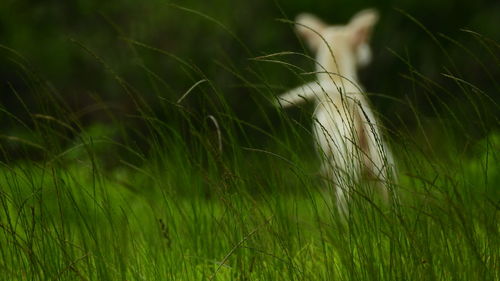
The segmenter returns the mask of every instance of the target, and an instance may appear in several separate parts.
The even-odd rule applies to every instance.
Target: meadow
[[[374,100],[398,165],[399,181],[393,185],[390,204],[383,204],[369,193],[370,183],[361,183],[352,194],[350,215],[344,219],[338,214],[331,188],[318,172],[320,161],[315,151],[311,130],[311,104],[289,111],[271,106],[275,97],[292,85],[282,77],[294,80],[298,84],[311,79],[310,57],[303,52],[284,50],[256,54],[249,52],[241,62],[217,57],[206,66],[157,46],[120,34],[121,47],[133,53],[134,69],[123,71],[92,47],[74,37],[68,42],[97,66],[111,82],[102,92],[118,88],[125,102],[118,105],[90,89],[88,106],[76,108],[71,98],[46,79],[23,53],[0,42],[2,55],[21,79],[22,85],[5,81],[2,93],[12,98],[0,105],[2,128],[0,135],[0,280],[500,280],[500,154],[498,91],[498,41],[470,30],[461,30],[461,40],[429,31],[422,22],[400,11],[447,61],[440,65],[438,76],[429,75],[406,54],[391,50],[387,52],[398,61],[401,74],[383,81],[398,80],[409,96],[370,92],[369,98]],[[199,11],[176,7],[229,37],[245,47],[245,42],[219,21]],[[191,81],[180,91],[175,78],[149,67],[152,60],[171,62],[166,69],[177,68]],[[479,66],[472,76],[463,61],[470,61]],[[209,66],[226,73],[213,79]],[[450,52],[445,43],[458,47],[459,53]],[[372,77],[384,73],[372,71],[365,74]],[[131,76],[143,78],[138,84]],[[235,97],[240,88],[244,95]]]

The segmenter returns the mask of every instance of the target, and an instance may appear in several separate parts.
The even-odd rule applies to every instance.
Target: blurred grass
[[[293,71],[285,71],[278,65],[248,62],[249,58],[271,53],[286,51],[307,52],[293,33],[290,25],[276,20],[282,18],[292,19],[300,12],[307,11],[317,14],[329,23],[343,23],[358,10],[371,6],[381,10],[381,19],[373,37],[374,62],[361,75],[363,85],[372,92],[385,94],[398,99],[411,100],[416,109],[430,118],[436,117],[432,104],[440,111],[444,110],[439,99],[450,107],[460,107],[465,96],[452,80],[441,75],[444,69],[460,68],[456,76],[479,86],[487,93],[498,92],[498,84],[490,79],[500,74],[492,60],[497,61],[497,45],[487,41],[499,42],[500,34],[496,26],[496,16],[500,10],[498,1],[376,1],[369,3],[358,1],[342,1],[334,3],[325,0],[310,2],[297,0],[284,2],[258,1],[235,3],[220,1],[208,3],[192,0],[179,2],[159,1],[106,1],[82,0],[69,2],[51,1],[36,2],[6,0],[0,6],[0,44],[16,51],[31,63],[29,68],[50,82],[70,109],[77,112],[86,109],[78,118],[84,127],[97,122],[110,122],[109,115],[94,107],[102,103],[113,107],[118,117],[138,113],[129,93],[113,78],[119,74],[132,88],[140,89],[138,95],[157,113],[163,111],[156,101],[157,97],[177,97],[197,81],[208,78],[224,92],[228,104],[241,119],[263,126],[264,122],[253,114],[255,108],[261,105],[260,93],[276,94],[296,85],[297,78]],[[0,57],[1,97],[2,104],[19,117],[24,113],[16,97],[10,93],[8,82],[34,111],[40,104],[19,67],[19,58],[2,49]],[[420,94],[420,88],[428,89],[433,84],[420,80],[411,92],[406,82],[398,77],[407,74],[407,67],[392,52],[399,54],[416,69],[435,83],[448,89],[450,95],[428,96]],[[412,114],[392,101],[375,95],[372,100],[389,120],[404,119],[388,126],[398,128],[402,123],[412,125]],[[297,56],[288,56],[287,62],[311,70],[312,62]],[[406,15],[419,19],[440,40],[439,45]],[[194,94],[187,102],[192,109],[200,110],[203,97]],[[10,134],[19,133],[20,128],[0,119],[0,126]],[[176,57],[161,57],[159,53],[131,42],[135,41],[159,49]],[[483,40],[468,32],[460,32],[461,27],[484,35]],[[442,38],[439,33],[445,34],[460,44]],[[484,124],[494,125],[496,120],[482,120]],[[462,108],[463,116],[469,116],[468,108]],[[485,137],[484,132],[475,132],[477,138]],[[178,58],[188,63],[179,66]],[[107,64],[104,68],[96,56]],[[385,73],[376,77],[370,73]],[[246,78],[245,82],[234,72]],[[131,124],[136,129],[141,125]],[[484,46],[495,46],[489,50]]]

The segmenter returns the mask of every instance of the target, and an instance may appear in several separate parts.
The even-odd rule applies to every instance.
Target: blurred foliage
[[[239,118],[260,126],[267,126],[255,109],[270,107],[268,99],[301,82],[301,78],[281,65],[258,62],[249,59],[257,56],[286,51],[307,52],[289,24],[276,19],[293,19],[296,14],[305,11],[314,13],[331,23],[345,23],[357,10],[375,6],[382,14],[373,38],[374,61],[361,75],[362,82],[368,91],[391,97],[395,100],[375,95],[372,99],[391,129],[398,129],[402,124],[411,128],[415,124],[413,109],[430,118],[440,117],[448,106],[459,112],[457,118],[466,118],[474,110],[481,112],[498,109],[491,103],[480,103],[476,109],[464,104],[469,88],[441,74],[448,72],[478,87],[487,95],[498,102],[498,85],[494,78],[500,77],[498,53],[500,3],[496,1],[439,0],[315,1],[220,1],[183,0],[179,1],[151,0],[147,1],[85,0],[65,1],[3,0],[0,7],[0,102],[4,109],[24,120],[27,111],[45,113],[48,100],[37,83],[44,84],[70,112],[74,112],[81,125],[85,127],[97,122],[108,122],[113,118],[137,113],[142,101],[155,113],[163,110],[157,103],[159,98],[174,102],[194,84],[204,78],[211,81],[199,86],[204,95],[211,88],[222,94]],[[499,124],[494,114],[480,114],[480,127],[472,121],[471,134],[482,137]],[[1,117],[0,126],[3,135],[22,135],[22,127]],[[307,70],[313,70],[312,62],[298,56],[288,56],[284,59]],[[202,108],[205,101],[197,92],[189,96],[185,102],[191,108]],[[402,107],[399,101],[408,101],[417,108]],[[443,87],[449,94],[440,96]],[[480,36],[460,29],[476,31]],[[409,68],[423,75],[418,77]]]

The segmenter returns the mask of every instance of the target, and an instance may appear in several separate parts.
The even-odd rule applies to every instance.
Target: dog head
[[[371,50],[368,44],[372,30],[378,19],[378,13],[372,9],[368,9],[360,12],[353,16],[347,25],[328,25],[314,15],[308,14],[300,14],[296,19],[296,27],[297,33],[301,36],[312,51],[316,54],[317,66],[317,71],[321,73],[325,71],[345,75],[356,71],[358,67],[366,65],[371,61]]]

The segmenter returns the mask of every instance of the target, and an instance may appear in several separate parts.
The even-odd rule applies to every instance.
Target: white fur
[[[375,10],[364,10],[355,15],[347,25],[329,26],[311,14],[302,14],[297,17],[296,31],[316,54],[317,80],[286,92],[278,98],[278,102],[283,108],[295,105],[306,100],[315,100],[315,105],[313,130],[322,160],[322,173],[333,182],[336,188],[337,203],[341,212],[347,213],[347,201],[352,187],[357,186],[363,176],[367,175],[378,182],[378,186],[383,196],[388,197],[388,183],[395,180],[395,167],[392,155],[380,132],[379,124],[370,104],[359,84],[357,76],[357,67],[368,64],[371,58],[371,53],[368,42],[372,29],[379,17]]]

